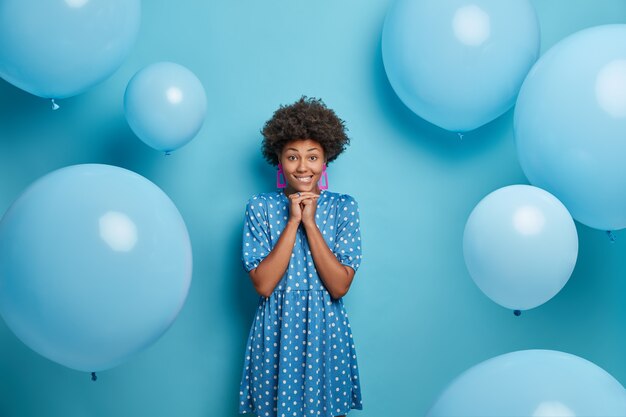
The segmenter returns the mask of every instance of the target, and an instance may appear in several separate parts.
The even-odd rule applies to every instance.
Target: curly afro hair
[[[311,139],[319,142],[323,149],[328,163],[334,160],[343,152],[350,141],[346,133],[347,129],[343,120],[338,117],[332,109],[327,108],[321,99],[302,96],[297,102],[286,106],[282,105],[265,124],[261,132],[263,136],[262,151],[264,158],[271,164],[276,166],[279,162],[278,156],[289,141],[300,139]]]

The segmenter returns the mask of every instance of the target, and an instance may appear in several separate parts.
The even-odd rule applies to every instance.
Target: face
[[[310,139],[304,139],[300,140],[294,140],[287,143],[279,156],[279,160],[282,165],[286,181],[288,185],[286,190],[287,194],[306,191],[319,193],[318,182],[322,173],[325,160],[324,150],[318,142]]]

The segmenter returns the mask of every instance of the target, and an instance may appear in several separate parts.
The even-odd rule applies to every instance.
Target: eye
[[[316,156],[311,156],[310,159],[311,161],[315,161],[319,158]]]
[[[297,159],[295,155],[291,155],[286,158],[290,161],[293,161]]]

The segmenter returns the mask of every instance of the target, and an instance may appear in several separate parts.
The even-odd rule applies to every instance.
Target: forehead
[[[283,151],[292,150],[303,153],[315,150],[323,152],[323,148],[320,143],[314,140],[310,139],[298,139],[287,142],[283,148]]]

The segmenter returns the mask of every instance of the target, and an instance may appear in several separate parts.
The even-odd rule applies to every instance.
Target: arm
[[[334,299],[338,299],[344,296],[348,291],[352,282],[355,272],[351,267],[341,264],[327,245],[320,231],[315,222],[307,221],[304,225],[307,234],[307,238],[317,272],[330,294]]]
[[[289,265],[295,242],[298,228],[302,219],[302,214],[301,203],[305,199],[317,200],[317,196],[312,197],[309,193],[301,193],[302,195],[293,194],[289,196],[290,202],[290,215],[284,230],[282,231],[277,243],[271,250],[267,256],[260,262],[256,268],[248,272],[256,291],[262,296],[269,297],[282,278]]]
[[[299,222],[289,220],[276,245],[257,267],[249,272],[249,274],[256,291],[263,297],[269,297],[272,293],[284,274],[288,267],[295,242]]]
[[[317,203],[313,200],[305,200],[303,203],[304,207],[302,214],[302,222],[307,234],[307,238],[317,272],[330,294],[334,299],[338,299],[342,297],[347,293],[349,289],[355,274],[355,270],[348,266],[342,264],[328,246],[315,222],[315,214]]]

